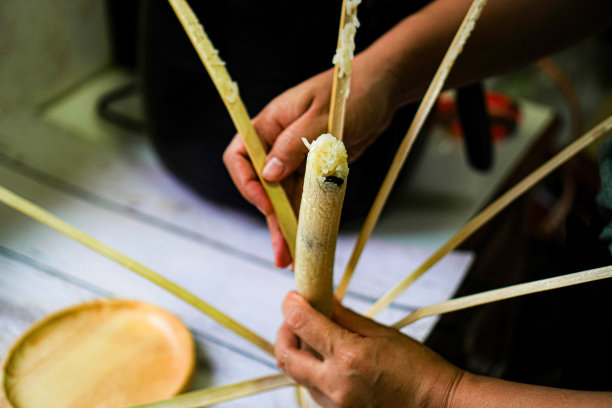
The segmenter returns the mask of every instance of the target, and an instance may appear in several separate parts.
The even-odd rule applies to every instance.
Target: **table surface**
[[[122,73],[112,70],[102,73],[42,113],[20,109],[0,118],[0,184],[40,205],[89,234],[179,283],[273,342],[282,317],[279,308],[281,298],[294,287],[291,271],[274,269],[266,226],[261,221],[202,200],[180,185],[162,169],[144,137],[119,132],[95,117],[93,106],[97,95],[127,78]],[[139,299],[158,304],[180,317],[190,328],[199,347],[194,388],[226,384],[277,372],[273,359],[161,289],[87,249],[7,207],[0,206],[0,355],[4,355],[12,343],[35,321],[56,310],[93,298],[112,297]],[[496,146],[496,160],[493,172],[478,175],[469,169],[459,141],[447,137],[439,129],[432,132],[414,175],[397,196],[367,246],[345,302],[360,312],[428,256],[488,201],[505,176],[538,135],[553,119],[550,109],[523,102],[523,120],[515,136]],[[379,319],[389,323],[416,309],[451,297],[468,269],[474,255],[458,251],[445,258],[398,299]],[[285,389],[227,403],[221,406],[295,406],[293,390]],[[356,237],[352,233],[339,237],[336,270],[342,271]],[[431,317],[406,328],[406,333],[424,341],[437,320]]]

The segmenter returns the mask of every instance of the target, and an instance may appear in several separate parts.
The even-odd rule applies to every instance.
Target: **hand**
[[[286,320],[279,331],[275,349],[278,366],[300,384],[306,386],[317,403],[324,407],[412,407],[445,406],[463,375],[462,371],[447,362],[431,350],[394,329],[388,328],[355,313],[334,302],[333,322],[316,311],[303,298],[293,291],[283,301],[283,310]],[[299,347],[300,338],[321,355],[322,360]]]
[[[259,135],[270,147],[263,173],[264,179],[274,182],[282,182],[297,214],[299,208],[303,182],[304,163],[307,152],[301,138],[311,141],[326,132],[331,95],[333,70],[329,70],[307,80],[283,93],[268,104],[253,120],[253,124]],[[389,123],[395,109],[393,77],[387,74],[387,70],[375,67],[370,61],[376,61],[365,53],[355,58],[350,95],[347,104],[344,141],[351,161],[360,156]],[[224,153],[224,162],[233,180],[241,194],[267,217],[275,258],[275,266],[285,267],[292,261],[270,201],[260,183],[252,166],[240,137],[236,135]]]

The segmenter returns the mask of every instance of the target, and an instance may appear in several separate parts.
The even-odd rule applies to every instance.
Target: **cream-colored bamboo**
[[[352,60],[354,52],[354,38],[356,30],[359,25],[357,18],[357,7],[362,0],[343,0],[339,30],[336,55],[334,59],[335,68],[334,66],[330,111],[328,121],[328,133],[332,134],[339,140],[343,140],[344,123],[346,104],[350,89],[350,84],[352,69]]]
[[[333,291],[333,270],[335,250],[342,206],[344,198],[348,173],[347,154],[343,143],[329,134],[323,134],[308,146],[309,152],[307,157],[303,191],[299,215],[296,249],[296,256],[294,266],[297,289],[312,305],[316,310],[331,318]],[[298,387],[299,403],[306,408],[319,407],[303,387]],[[307,345],[302,344],[305,349]]]
[[[579,152],[612,130],[612,115],[568,146],[496,200],[470,221],[447,242],[414,271],[401,282],[379,299],[365,315],[371,317],[376,315],[386,307],[411,284],[431,267],[446,255],[456,248],[483,225],[500,212],[526,191]]]
[[[294,380],[283,374],[276,374],[233,384],[199,390],[183,394],[170,399],[131,407],[129,408],[196,408],[208,406],[276,389],[283,387],[295,385]]]
[[[145,266],[102,243],[67,223],[38,206],[28,201],[5,188],[0,185],[0,201],[20,212],[48,226],[112,260],[173,294],[196,308],[223,326],[229,329],[257,346],[269,354],[274,355],[274,348],[268,341],[253,332],[212,306],[200,299],[190,292],[163,277]]]
[[[454,299],[420,309],[410,314],[390,327],[400,329],[422,318],[460,310],[476,306],[521,296],[565,287],[608,278],[612,278],[612,266],[599,268],[542,280],[511,286]]]
[[[320,135],[309,147],[309,152],[307,157],[303,191],[299,215],[298,230],[296,245],[296,257],[294,266],[297,289],[316,309],[327,316],[331,316],[333,291],[333,266],[338,229],[348,173],[347,156],[344,144],[328,134]]]
[[[392,163],[357,239],[356,243],[340,283],[337,289],[336,296],[341,300],[344,296],[362,252],[377,222],[399,173],[412,146],[439,94],[452,67],[472,31],[479,16],[487,0],[474,0],[439,67],[419,107],[412,123],[394,158]]]
[[[297,228],[297,220],[290,202],[280,183],[272,183],[264,180],[261,174],[266,161],[266,148],[252,124],[243,102],[240,97],[237,84],[231,79],[223,61],[219,57],[218,52],[214,47],[197,18],[185,0],[169,0],[172,7],[215,85],[229,113],[236,128],[242,139],[253,166],[274,208],[281,229],[288,245],[292,258],[295,254],[295,240]]]

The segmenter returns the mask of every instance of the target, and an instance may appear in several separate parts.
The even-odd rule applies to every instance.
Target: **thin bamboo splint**
[[[0,185],[0,201],[20,212],[38,221],[101,254],[173,294],[210,317],[222,326],[227,328],[260,348],[269,354],[274,355],[273,345],[263,338],[234,320],[214,307],[203,301],[190,292],[160,275],[152,270],[112,248],[98,241],[43,209],[8,190]]]
[[[354,38],[356,30],[359,25],[357,18],[357,7],[362,0],[343,0],[339,30],[336,55],[334,58],[334,68],[333,75],[332,92],[328,122],[328,132],[339,140],[343,140],[346,104],[350,89],[350,85],[354,47]]]
[[[612,115],[582,136],[537,169],[491,204],[484,210],[470,221],[447,242],[406,278],[383,296],[370,308],[366,315],[371,317],[376,315],[386,307],[411,284],[431,267],[446,255],[456,248],[482,226],[530,188],[585,148],[612,130]]]
[[[283,374],[276,374],[228,385],[204,389],[183,394],[169,399],[147,404],[130,407],[131,408],[195,408],[213,405],[256,394],[288,386],[295,386],[294,380]]]
[[[295,254],[295,240],[297,229],[297,219],[287,195],[280,183],[267,182],[262,176],[262,171],[266,161],[266,148],[252,124],[244,104],[240,97],[237,84],[231,79],[223,61],[219,58],[217,49],[215,49],[193,11],[185,0],[169,0],[172,7],[215,85],[229,113],[236,128],[242,139],[253,166],[274,208],[281,229],[293,258]]]
[[[362,252],[378,220],[394,184],[412,146],[436,100],[455,61],[461,52],[475,25],[487,0],[474,0],[465,17],[439,67],[419,107],[412,123],[395,156],[372,207],[361,230],[343,276],[336,292],[337,299],[343,299]]]
[[[511,286],[454,299],[437,304],[425,307],[414,312],[397,322],[390,327],[400,329],[422,318],[451,312],[498,301],[531,294],[604,279],[612,278],[612,266],[603,267],[547,279]]]

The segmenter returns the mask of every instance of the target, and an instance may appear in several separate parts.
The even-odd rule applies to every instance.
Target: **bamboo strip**
[[[102,243],[58,218],[50,213],[1,186],[0,187],[0,201],[20,212],[48,226],[110,259],[166,290],[188,303],[210,317],[222,326],[231,330],[273,356],[274,352],[273,345],[263,338],[240,324],[217,309],[198,298],[190,292],[163,277],[145,266]]]
[[[283,374],[277,374],[228,385],[204,389],[187,393],[166,400],[130,407],[133,408],[195,408],[213,405],[276,389],[283,387],[295,385],[294,380]]]
[[[280,227],[288,245],[292,258],[295,254],[295,240],[297,229],[297,220],[290,202],[280,183],[272,183],[265,180],[262,176],[262,171],[266,161],[266,147],[259,137],[251,121],[239,94],[237,84],[231,79],[223,61],[218,57],[218,52],[214,47],[194,13],[185,0],[169,0],[172,7],[216,87],[229,113],[236,128],[242,139],[253,166],[265,190],[271,201],[278,219]]]
[[[436,100],[453,65],[462,50],[465,43],[470,35],[481,12],[487,0],[474,0],[441,63],[419,107],[412,123],[394,158],[392,163],[357,239],[356,243],[336,293],[337,299],[342,299],[346,293],[346,291],[362,252],[378,220],[394,184],[413,144]]]
[[[328,133],[332,134],[339,140],[343,140],[344,125],[346,102],[349,93],[352,67],[347,73],[341,69],[342,59],[340,56],[344,52],[348,52],[352,61],[354,47],[354,37],[355,31],[359,24],[356,15],[357,11],[357,7],[361,0],[343,0],[342,7],[338,38],[336,55],[334,59],[335,68],[334,66],[330,111],[328,121]],[[350,37],[350,43],[353,47],[351,50],[345,50],[342,39],[347,36]],[[348,21],[352,26],[344,24]]]
[[[568,146],[496,200],[470,221],[447,242],[414,271],[401,282],[379,299],[365,315],[371,317],[376,315],[386,307],[413,282],[442,258],[456,248],[483,225],[509,205],[513,201],[534,185],[589,145],[612,130],[612,115]]]
[[[390,327],[400,329],[422,318],[460,310],[489,303],[521,296],[565,287],[608,278],[612,278],[612,266],[599,268],[542,280],[511,286],[454,299],[437,304],[425,307],[414,312],[397,322]]]

